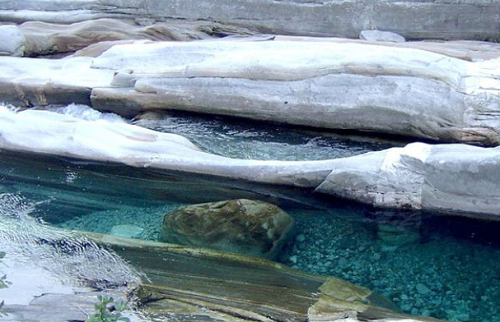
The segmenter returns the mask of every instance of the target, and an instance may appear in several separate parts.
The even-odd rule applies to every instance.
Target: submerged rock
[[[167,242],[190,246],[205,247],[249,255],[260,256],[272,259],[276,257],[287,240],[291,237],[294,224],[293,218],[276,206],[264,202],[242,199],[185,206],[165,216],[161,239]]]
[[[109,233],[112,235],[129,238],[135,238],[139,237],[144,230],[145,229],[135,225],[124,224],[126,225],[117,225],[112,227]]]

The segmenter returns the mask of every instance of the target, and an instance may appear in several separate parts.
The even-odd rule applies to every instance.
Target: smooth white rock
[[[482,148],[459,144],[447,145],[410,144],[403,148],[394,148],[347,158],[318,161],[266,161],[233,159],[202,152],[188,140],[178,135],[157,132],[124,123],[113,123],[100,119],[91,121],[78,119],[71,116],[36,110],[28,110],[16,113],[5,107],[0,107],[0,148],[12,150],[67,156],[84,159],[116,162],[138,167],[149,167],[207,174],[251,181],[315,188],[317,192],[350,199],[379,207],[435,211],[457,215],[468,215],[490,218],[500,216],[500,148]]]
[[[375,42],[386,42],[403,43],[406,41],[404,37],[396,33],[391,32],[387,31],[373,30],[364,30],[360,32],[359,38],[363,40]]]
[[[112,85],[120,87],[132,87],[135,90],[95,89],[92,94],[92,104],[95,108],[118,111],[124,104],[135,111],[156,108],[175,109],[243,117],[325,128],[369,131],[411,136],[445,142],[463,142],[497,146],[500,142],[500,70],[494,61],[471,62],[424,50],[359,43],[345,43],[323,41],[309,42],[289,40],[274,41],[209,41],[185,43],[162,43],[118,45],[105,52],[93,61],[92,68],[116,70]]]
[[[26,40],[23,33],[17,26],[9,25],[0,26],[0,56],[14,56],[18,57],[23,56],[25,47]]]

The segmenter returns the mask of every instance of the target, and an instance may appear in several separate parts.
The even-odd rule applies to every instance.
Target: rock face
[[[130,0],[113,0],[61,1],[54,3],[42,0],[30,1],[4,1],[0,3],[0,18],[5,21],[21,22],[31,20],[39,20],[49,22],[75,22],[106,17],[123,19],[144,18],[161,20],[170,17],[192,20],[209,20],[254,27],[269,33],[321,36],[340,36],[357,38],[361,30],[374,29],[392,31],[402,35],[408,39],[494,39],[500,37],[500,26],[497,0],[446,0],[440,1],[418,0],[399,1],[395,0],[367,0],[351,1],[329,0],[283,0],[279,1],[261,0],[242,1],[226,0],[150,0],[146,1]]]
[[[37,21],[26,22],[18,26],[0,26],[0,40],[4,40],[0,46],[0,55],[15,56],[34,56],[61,53],[70,53],[101,42],[140,40],[157,41],[186,41],[206,39],[222,35],[253,34],[250,30],[242,28],[221,25],[216,23],[203,22],[170,21],[166,23],[155,23],[145,26],[138,25],[113,19],[98,19],[74,23],[69,25],[49,23]]]
[[[294,220],[286,213],[274,205],[262,202],[242,199],[186,206],[166,215],[163,222],[162,241],[190,246],[205,247],[256,256],[261,256],[272,259],[277,256],[285,242],[291,237],[294,224]]]
[[[400,47],[378,46],[373,44],[309,41],[306,47],[302,41],[287,39],[275,41],[216,41],[189,43],[160,43],[141,46],[127,45],[115,46],[94,60],[91,68],[116,71],[111,88],[97,88],[92,91],[91,101],[94,108],[128,114],[150,109],[174,109],[242,117],[323,128],[377,132],[409,136],[445,142],[463,142],[486,145],[498,145],[500,141],[500,90],[499,71],[494,60],[479,62],[470,62],[427,51]]]

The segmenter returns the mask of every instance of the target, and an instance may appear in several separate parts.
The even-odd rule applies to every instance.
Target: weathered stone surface
[[[111,236],[93,234],[95,240],[100,244],[108,245],[117,251],[117,253],[151,278],[142,286],[146,292],[151,292],[153,301],[145,301],[144,310],[152,316],[160,319],[167,316],[181,320],[192,320],[241,322],[250,320],[261,321],[334,321],[338,319],[351,322],[366,321],[390,321],[394,322],[435,321],[439,320],[422,317],[413,317],[399,313],[397,308],[390,301],[367,289],[336,278],[329,278],[297,271],[279,264],[260,259],[210,250],[193,248],[145,241],[127,239]]]
[[[5,26],[0,26],[0,56],[22,56],[24,52],[25,48],[25,38],[21,30],[15,26],[7,25]]]
[[[141,110],[164,108],[234,116],[324,128],[357,130],[395,134],[446,142],[463,142],[496,146],[500,141],[500,118],[497,110],[500,105],[500,83],[497,78],[500,73],[495,66],[495,60],[474,63],[430,52],[407,48],[321,41],[311,41],[305,47],[302,41],[282,40],[278,41],[215,41],[191,43],[160,43],[141,46],[127,45],[114,47],[94,60],[92,67],[117,71],[111,84],[119,88],[95,89],[92,94],[92,106],[100,110],[111,110],[120,114],[132,115]]]
[[[249,29],[226,26],[220,24],[207,22],[170,21],[166,23],[155,23],[145,26],[134,24],[113,19],[98,19],[74,23],[69,25],[40,22],[40,21],[27,22],[17,26],[1,26],[0,31],[0,39],[5,38],[9,42],[4,42],[4,46],[8,45],[14,49],[10,50],[12,56],[34,56],[58,53],[70,53],[84,48],[93,44],[97,44],[102,42],[136,40],[165,41],[185,41],[205,39],[222,35],[245,34],[253,34]],[[0,46],[0,55],[2,51]]]
[[[364,30],[360,32],[360,34],[359,38],[363,40],[375,42],[387,42],[402,43],[406,41],[404,37],[398,34],[391,32],[376,30]]]
[[[500,148],[483,148],[464,145],[431,145],[420,143],[410,144],[403,148],[396,148],[347,158],[318,161],[265,161],[232,159],[203,152],[185,138],[175,135],[155,132],[124,123],[112,123],[101,120],[93,121],[78,120],[70,116],[43,111],[28,110],[16,113],[2,106],[0,110],[0,148],[19,151],[68,156],[90,160],[111,161],[138,167],[148,167],[206,174],[255,182],[279,184],[298,187],[315,188],[317,192],[354,200],[382,208],[413,209],[486,218],[499,218],[500,190],[498,186],[500,175],[497,170],[500,165]]]
[[[113,296],[115,300],[130,300],[130,306],[134,308],[134,300],[143,303],[135,312],[128,311],[123,314],[135,322],[149,321],[148,317],[160,320],[171,319],[182,321],[202,320],[207,321],[302,321],[306,320],[309,308],[317,303],[319,295],[327,299],[336,312],[354,313],[354,316],[389,318],[396,314],[392,304],[374,292],[339,279],[307,274],[267,260],[222,252],[98,234],[70,231],[54,228],[32,220],[0,216],[0,240],[7,256],[1,260],[12,283],[10,287],[36,293],[25,302],[16,302],[16,296],[8,296],[2,291],[6,304],[3,308],[10,314],[0,320],[12,322],[25,321],[44,322],[83,321],[94,312],[97,295]],[[18,269],[30,271],[28,284],[14,275]],[[69,292],[60,292],[61,282],[69,288]],[[78,289],[74,286],[82,283],[88,287]],[[49,287],[39,289],[40,282]]]
[[[30,1],[0,1],[0,19],[8,21],[18,21],[38,20],[50,22],[73,22],[106,17],[115,17],[124,19],[141,17],[145,18],[164,19],[168,17],[196,20],[210,20],[260,28],[262,32],[301,35],[358,37],[360,31],[370,29],[393,31],[409,39],[497,39],[500,35],[499,9],[496,0],[447,0],[443,1],[411,0],[407,1],[381,0],[342,1],[338,0],[287,0],[279,1],[259,0],[245,1],[223,0],[150,0],[146,1],[132,0],[95,0],[72,2],[59,0],[56,4],[41,0]],[[57,10],[64,14],[57,14]]]
[[[163,222],[162,241],[178,244],[199,247],[205,247],[254,256],[259,256],[273,259],[278,255],[284,245],[292,236],[294,221],[287,213],[274,205],[258,201],[240,199],[186,206],[180,208],[166,215]]]
[[[481,148],[464,145],[428,145],[420,143],[414,143],[402,148],[396,148],[337,161],[336,167],[324,182],[315,191],[322,192],[360,201],[379,207],[408,209],[419,209],[457,215],[472,215],[486,218],[491,217],[498,218],[500,199],[498,184],[500,178],[497,170],[500,165],[500,148]]]
[[[109,86],[113,76],[113,71],[90,69],[92,59],[88,57],[67,58],[58,60],[10,57],[1,57],[2,71],[0,75],[0,96],[2,101],[21,107],[42,106],[53,104],[58,105],[65,105],[69,103],[90,104],[90,96],[91,88],[98,86]]]

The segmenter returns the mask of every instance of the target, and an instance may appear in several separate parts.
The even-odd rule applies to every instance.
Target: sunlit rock
[[[425,210],[456,215],[467,215],[487,218],[500,216],[500,196],[498,186],[500,175],[497,170],[500,166],[500,148],[483,148],[464,145],[429,145],[421,143],[414,143],[406,146],[344,159],[338,159],[328,178],[315,190],[317,191],[363,202],[377,207],[388,208]]]
[[[25,46],[26,42],[24,35],[18,27],[9,25],[0,26],[0,56],[23,56],[25,50]]]
[[[115,46],[94,60],[91,68],[116,71],[112,83],[113,87],[93,89],[91,99],[94,109],[115,111],[120,114],[133,115],[142,110],[161,109],[173,109],[242,117],[322,128],[376,132],[409,136],[444,142],[464,142],[485,145],[498,145],[500,141],[500,84],[498,78],[500,71],[495,65],[495,61],[471,62],[424,50],[369,44],[328,41],[297,41],[290,39],[274,41],[215,41],[183,43],[163,43]]]
[[[387,42],[402,43],[406,41],[404,37],[398,34],[391,32],[387,31],[373,30],[364,30],[360,32],[360,36],[359,37],[360,39],[375,42]]]
[[[497,39],[500,35],[498,27],[498,6],[494,0],[440,1],[414,0],[403,1],[389,0],[330,1],[324,0],[283,0],[279,1],[253,0],[238,2],[231,0],[150,0],[146,1],[128,0],[111,0],[59,1],[33,0],[31,1],[4,1],[0,3],[0,18],[4,21],[12,21],[19,22],[31,20],[66,23],[108,17],[123,19],[153,19],[162,20],[172,17],[190,20],[206,20],[252,27],[268,33],[319,36],[340,36],[357,38],[360,31],[370,29],[388,30],[398,33],[409,39]]]
[[[212,248],[249,255],[275,258],[279,253],[282,247],[292,235],[294,220],[285,212],[274,205],[258,201],[240,199],[212,203],[184,206],[165,216],[163,224],[162,240],[167,242],[184,245]]]
[[[61,53],[70,53],[96,44],[123,41],[139,40],[158,41],[184,41],[208,39],[213,36],[217,37],[221,34],[227,35],[234,34],[252,34],[248,29],[221,25],[216,23],[204,22],[172,21],[160,23],[153,23],[143,26],[114,19],[99,19],[83,21],[71,24],[61,24],[32,21],[26,22],[18,26],[0,26],[0,39],[6,38],[1,46],[8,46],[7,50],[3,50],[0,46],[0,53],[6,51],[4,55],[19,56],[34,56]],[[94,46],[93,51],[97,51]]]

